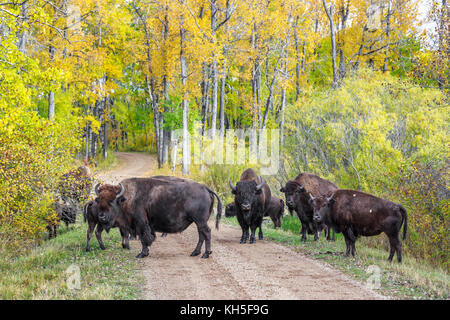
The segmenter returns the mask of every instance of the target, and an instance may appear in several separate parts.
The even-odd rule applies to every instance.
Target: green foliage
[[[402,81],[389,75],[378,74],[368,70],[361,70],[346,79],[340,87],[332,91],[315,92],[305,95],[299,104],[290,106],[291,117],[287,129],[296,134],[288,135],[284,154],[290,178],[301,172],[312,172],[337,183],[340,188],[360,189],[369,193],[401,203],[405,206],[411,218],[411,239],[406,242],[407,251],[422,258],[428,258],[438,264],[443,263],[448,268],[448,198],[448,185],[441,180],[428,178],[426,184],[439,190],[439,198],[436,193],[428,194],[433,204],[426,206],[425,196],[421,187],[413,177],[425,173],[418,169],[419,174],[411,169],[427,167],[430,175],[434,177],[440,172],[440,177],[448,176],[448,164],[450,139],[448,134],[449,112],[448,101],[441,91],[433,89],[423,89],[407,81]],[[417,251],[419,241],[414,240],[414,232],[428,238],[419,242],[425,247]],[[399,186],[406,188],[409,200],[419,197],[419,200],[412,202],[405,198],[405,191],[401,192]]]
[[[44,230],[48,219],[53,213],[51,205],[55,198],[54,191],[59,177],[68,170],[73,161],[72,157],[80,146],[78,138],[79,134],[78,123],[70,118],[63,118],[54,122],[42,118],[34,111],[27,110],[23,108],[15,107],[14,109],[0,110],[0,174],[1,178],[0,191],[3,195],[0,200],[0,232],[6,236],[12,241],[20,239],[34,239]]]

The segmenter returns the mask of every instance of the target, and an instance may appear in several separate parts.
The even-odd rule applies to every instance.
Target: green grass
[[[367,245],[370,238],[360,238],[356,243],[357,254],[355,258],[344,256],[345,244],[342,234],[336,234],[336,242],[326,241],[323,232],[318,241],[313,241],[313,235],[308,235],[307,242],[300,242],[301,237],[299,233],[301,225],[296,216],[284,215],[281,229],[274,229],[271,220],[263,223],[263,231],[266,239],[286,245],[307,256],[325,263],[341,271],[355,279],[365,283],[372,274],[367,272],[367,268],[373,264],[381,269],[380,288],[375,291],[383,295],[398,299],[449,299],[450,279],[449,274],[444,270],[435,267],[404,254],[402,264],[395,262],[390,263],[386,260],[390,252],[383,248],[374,248]],[[224,218],[225,223],[237,226],[236,218]],[[384,233],[377,237],[385,237]]]
[[[116,156],[113,151],[109,150],[108,151],[108,155],[106,159],[99,155],[98,159],[98,165],[97,170],[102,171],[107,171],[120,165],[120,161],[119,160]]]
[[[17,253],[5,250],[0,251],[0,299],[139,299],[143,281],[138,271],[140,267],[132,252],[121,248],[121,239],[118,230],[112,229],[109,235],[103,232],[103,240],[108,249],[104,251],[100,250],[95,235],[91,240],[91,252],[85,252],[87,223],[79,222],[71,229],[67,230],[64,225],[60,227],[61,233],[54,239],[46,241],[41,245],[23,252]],[[80,268],[80,289],[69,289],[67,282],[72,275],[66,271],[73,263]]]

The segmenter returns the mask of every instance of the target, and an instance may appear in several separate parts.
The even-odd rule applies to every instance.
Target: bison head
[[[98,216],[98,220],[104,227],[107,231],[114,226],[116,217],[120,216],[121,210],[121,203],[126,200],[123,196],[125,189],[123,185],[119,183],[119,186],[107,185],[102,185],[98,184],[95,186],[95,190],[97,197],[95,200],[97,204]]]
[[[313,221],[316,223],[322,223],[327,215],[329,214],[331,206],[334,204],[335,200],[332,195],[319,197],[313,197],[310,193],[310,203],[313,209],[314,214],[313,215]]]
[[[225,217],[231,217],[236,216],[236,210],[235,203],[233,202],[227,205],[226,206],[225,213]]]
[[[250,212],[253,204],[257,202],[258,195],[262,193],[262,188],[265,183],[264,179],[260,176],[260,184],[258,184],[253,180],[249,180],[241,181],[237,182],[236,186],[229,182],[232,192],[235,196],[235,204],[244,212]]]
[[[280,192],[284,192],[286,200],[286,204],[290,212],[294,211],[296,208],[296,204],[300,202],[300,198],[301,194],[305,192],[305,188],[300,184],[294,180],[295,181],[288,181],[285,186],[281,186]]]

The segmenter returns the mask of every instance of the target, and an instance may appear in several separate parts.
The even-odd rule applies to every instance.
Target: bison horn
[[[124,194],[125,190],[124,186],[120,183],[119,184],[121,187],[121,191],[119,193],[116,197],[117,198],[119,198]]]
[[[263,186],[265,183],[264,179],[260,176],[261,183],[260,184],[256,186],[256,190],[260,190]]]
[[[236,187],[234,186],[233,185],[231,181],[232,180],[229,180],[229,184],[231,189],[233,190],[231,191],[236,191]]]
[[[99,194],[99,190],[98,190],[100,185],[102,184],[98,183],[95,187],[94,189],[97,196]]]
[[[315,199],[315,197],[310,193],[309,195],[311,200],[314,201]]]

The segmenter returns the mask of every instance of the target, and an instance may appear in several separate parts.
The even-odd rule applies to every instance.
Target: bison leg
[[[107,249],[106,248],[103,243],[101,235],[103,230],[103,227],[99,224],[97,224],[97,229],[96,227],[95,233],[96,237],[101,249],[103,250]]]
[[[251,229],[250,242],[248,243],[252,244],[256,242],[255,233],[256,233],[256,229],[257,227],[252,226]]]
[[[262,225],[260,225],[259,228],[258,239],[260,240],[264,240],[264,238],[262,230]]]
[[[206,257],[207,259],[212,252],[211,249],[211,231],[209,227],[205,224],[202,230],[205,241],[205,251],[201,258],[205,259]]]
[[[392,262],[393,257],[396,252],[397,254],[397,259],[400,264],[402,260],[402,255],[401,251],[402,249],[402,245],[399,239],[398,238],[398,234],[396,235],[388,235],[390,244],[390,254],[388,260],[390,262]]]
[[[319,237],[319,231],[316,229],[314,232],[314,241],[318,241]]]
[[[344,236],[346,244],[346,250],[345,255],[347,258],[350,254],[351,246],[351,241],[348,237],[347,234],[344,234]]]
[[[141,240],[142,248],[141,252],[135,257],[138,258],[143,258],[149,255],[149,248],[147,247],[151,246],[151,245],[155,238],[155,236],[147,222],[141,222],[138,230],[140,239]]]
[[[205,239],[203,231],[201,226],[197,225],[198,232],[199,238],[198,242],[194,250],[190,255],[191,256],[196,256],[200,254],[201,252],[201,248]]]
[[[246,226],[241,226],[242,232],[242,234],[240,242],[242,244],[246,243],[248,239],[249,235],[249,227],[245,225]]]
[[[88,222],[87,239],[87,244],[85,249],[87,252],[90,251],[90,240],[93,232],[95,228],[96,224],[91,222]]]
[[[356,254],[355,241],[352,241],[351,244],[352,250],[351,248],[352,252],[352,256],[355,257]]]
[[[167,236],[167,233],[162,233],[161,236],[163,238]]]
[[[122,231],[124,230],[120,229],[120,233],[122,238],[122,248],[130,250],[129,241],[129,233],[126,231]]]
[[[307,238],[306,234],[307,230],[307,226],[306,228],[305,224],[302,223],[301,234],[302,234],[301,241],[306,242]]]
[[[335,241],[335,230],[333,228],[329,227],[329,232],[333,232],[332,233],[331,241]]]

